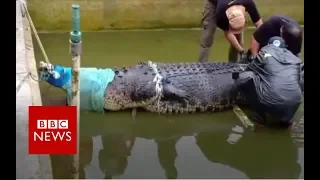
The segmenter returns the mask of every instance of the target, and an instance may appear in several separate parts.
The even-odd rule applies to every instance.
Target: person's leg
[[[235,48],[233,48],[230,44],[228,56],[228,61],[234,63],[236,63],[240,61],[240,57],[239,54]],[[236,37],[238,41],[241,44],[239,45],[243,45],[243,34],[245,33],[240,33],[242,34],[237,34]]]
[[[293,122],[294,119],[293,119],[301,103],[297,103],[297,104],[291,106],[281,107],[280,106],[274,107],[270,107],[266,108],[266,109],[268,116],[268,122],[269,126],[279,128],[287,128],[291,126]]]
[[[204,0],[204,6],[203,17],[201,22],[203,29],[200,40],[200,53],[198,61],[201,62],[207,62],[209,57],[210,51],[210,49],[212,45],[214,40],[214,36],[216,29],[216,23],[215,14],[216,8],[214,4],[208,0]]]
[[[179,136],[178,138],[176,138],[165,140],[156,140],[156,142],[158,146],[158,155],[159,161],[161,166],[165,172],[167,180],[168,179],[177,179],[178,175],[178,173],[177,169],[175,165],[175,161],[177,157],[176,143],[177,143],[180,138]]]
[[[250,71],[245,71],[247,72],[240,73],[238,78],[236,79],[235,80],[235,86],[242,92],[245,97],[247,104],[248,102],[247,107],[253,111],[251,115],[250,114],[250,119],[260,124],[264,124],[266,123],[265,118],[264,106],[259,102],[259,100],[254,83],[253,79],[255,76],[254,72]]]
[[[255,122],[262,125],[267,125],[266,116],[266,114],[264,110],[264,106],[262,106],[260,102],[257,101],[253,101],[255,102],[250,104],[250,108],[252,111],[252,115],[251,113],[250,119]]]

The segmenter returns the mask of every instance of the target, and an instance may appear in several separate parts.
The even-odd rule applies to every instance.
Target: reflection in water
[[[105,173],[105,175],[104,179],[112,179],[113,176],[119,176],[123,174],[127,166],[128,162],[128,156],[130,156],[132,147],[133,147],[135,141],[135,137],[131,136],[121,135],[116,134],[114,135],[108,135],[102,136],[102,140],[103,148],[99,153],[99,164],[101,171]]]
[[[158,148],[158,157],[162,168],[164,169],[166,176],[167,179],[177,179],[178,172],[175,166],[175,162],[177,155],[176,145],[177,141],[181,138],[173,137],[175,138],[165,140],[161,139],[162,140],[156,140],[156,141]]]
[[[224,164],[241,171],[247,175],[250,178],[258,179],[259,178],[282,178],[291,179],[298,178],[301,171],[300,163],[298,165],[298,151],[297,147],[293,142],[289,132],[287,133],[274,131],[270,132],[258,133],[248,132],[243,134],[242,138],[232,145],[227,140],[229,136],[227,133],[223,136],[217,136],[217,134],[213,132],[205,132],[201,133],[196,136],[197,144],[203,153],[211,162]],[[253,146],[252,142],[256,143]]]
[[[301,168],[298,162],[297,146],[293,142],[289,132],[266,129],[260,129],[255,132],[246,131],[242,128],[239,121],[226,113],[218,113],[214,116],[218,120],[208,119],[207,114],[197,115],[176,116],[174,120],[169,117],[161,116],[155,116],[149,113],[144,113],[135,120],[131,120],[130,113],[109,113],[108,116],[92,113],[82,114],[81,118],[80,157],[80,178],[103,178],[107,179],[123,177],[129,178],[134,177],[138,177],[144,173],[148,167],[159,174],[150,177],[155,178],[160,178],[175,179],[181,177],[187,178],[191,175],[184,174],[184,169],[188,169],[188,165],[180,165],[176,168],[176,161],[178,154],[177,149],[186,148],[195,149],[191,146],[198,146],[202,153],[200,154],[213,163],[205,164],[209,167],[201,167],[206,163],[201,160],[192,162],[197,168],[193,169],[193,173],[192,177],[203,178],[201,177],[214,178],[234,178],[238,176],[230,172],[230,168],[223,168],[218,175],[213,172],[206,174],[202,174],[196,169],[211,169],[215,171],[222,166],[217,165],[222,164],[238,170],[244,173],[250,178],[298,178],[301,172]],[[136,138],[144,139],[137,146],[144,146],[143,141],[152,141],[156,144],[159,166],[155,166],[145,167],[144,162],[151,165],[152,157],[141,157],[142,159],[136,157],[132,157],[130,163],[128,158],[135,143]],[[54,178],[72,178],[71,169],[71,156],[60,156],[51,156],[52,159]],[[186,136],[194,136],[196,139],[196,144],[188,144],[178,143],[180,138]],[[150,148],[139,148],[142,154],[146,153],[150,154]],[[190,157],[180,153],[179,159],[185,159]],[[131,172],[129,166],[141,167]],[[100,144],[94,143],[94,137],[98,137]],[[161,174],[161,167],[165,173],[165,178]],[[192,152],[191,156],[197,156],[197,152]]]
[[[79,156],[80,160],[79,165],[79,175],[80,179],[85,179],[86,177],[85,171],[84,168],[90,164],[92,160],[93,148],[93,138],[89,136],[82,136],[80,137],[79,152]]]
[[[211,119],[207,120],[203,119],[200,121],[194,117],[202,117],[200,115],[176,116],[174,120],[169,117],[161,116],[155,116],[149,113],[143,113],[145,116],[138,116],[137,120],[132,120],[129,113],[109,113],[107,119],[102,115],[87,113],[89,114],[82,114],[82,128],[81,133],[87,135],[87,145],[82,145],[91,148],[80,152],[84,159],[82,163],[85,166],[90,163],[92,156],[92,141],[91,136],[101,136],[102,144],[102,149],[94,156],[98,156],[98,164],[93,164],[104,173],[104,178],[108,179],[121,177],[124,173],[128,165],[128,158],[131,154],[131,151],[137,137],[148,140],[154,140],[157,146],[158,161],[165,172],[165,178],[172,179],[179,178],[178,168],[174,165],[178,155],[176,149],[177,143],[181,137],[193,135],[196,137],[197,144],[205,157],[212,162],[209,168],[217,168],[217,163],[223,164],[240,171],[244,173],[250,178],[298,178],[301,171],[301,168],[297,161],[298,155],[296,146],[293,142],[289,132],[267,129],[260,129],[255,132],[247,131],[241,127],[240,122],[232,117],[227,113],[218,113],[213,117],[217,117],[217,121]],[[140,159],[135,161],[129,163],[134,166],[143,167],[143,169],[133,172],[137,174],[143,173],[148,168],[153,168],[155,167],[144,167],[143,162],[151,161],[147,158]],[[133,174],[128,171],[124,177],[130,178]],[[214,178],[219,178],[216,174],[210,173],[209,177]],[[230,176],[226,167],[224,178]],[[203,176],[195,171],[197,177],[201,178]],[[149,151],[149,148],[144,149],[141,151]],[[202,118],[208,118],[205,113]],[[190,148],[182,145],[183,146],[178,148]],[[138,118],[141,117],[149,117],[150,114],[151,118]],[[161,178],[157,176],[152,178]],[[200,164],[203,162],[195,162]],[[181,174],[181,178],[185,175]]]
[[[173,179],[181,177],[186,178],[194,177],[199,178],[235,178],[239,175],[230,172],[230,168],[224,167],[219,171],[219,175],[215,172],[223,164],[244,173],[250,178],[299,178],[302,169],[298,163],[297,147],[293,142],[289,132],[260,128],[255,132],[247,131],[241,127],[241,122],[229,113],[203,114],[194,114],[174,116],[161,116],[150,113],[140,113],[136,120],[132,120],[129,112],[101,114],[93,113],[82,113],[80,126],[80,178],[132,178],[147,177],[143,175],[148,167],[158,175],[149,174],[149,178],[164,178]],[[54,178],[72,178],[71,169],[71,156],[51,156]],[[184,164],[179,165],[177,161],[178,153],[177,149],[193,149],[197,144],[201,151],[190,151],[192,157],[200,155],[212,162],[208,164],[200,158],[192,162],[193,166],[198,167],[186,174],[185,170],[191,166]],[[185,136],[194,136],[197,140],[195,144],[178,143],[180,138]],[[158,152],[150,152],[151,148],[143,148],[145,142],[154,141]],[[137,145],[139,150],[129,159],[136,137],[141,139]],[[300,129],[304,129],[302,120],[301,127],[295,124],[291,134],[300,134]],[[178,158],[187,161],[190,156],[182,153]],[[154,154],[159,157],[145,156],[140,154]],[[94,137],[98,137],[97,144]],[[146,168],[145,163],[151,165]],[[132,166],[139,167],[132,170]],[[197,169],[209,169],[203,171]],[[155,159],[158,162],[152,163]],[[163,177],[162,170],[165,172]],[[160,167],[155,164],[159,163]]]
[[[50,155],[50,156],[52,167],[53,178],[56,179],[72,179],[72,156],[70,155]]]

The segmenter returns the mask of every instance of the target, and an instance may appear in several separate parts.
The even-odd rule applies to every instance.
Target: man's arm
[[[257,29],[263,24],[262,18],[261,17],[259,13],[255,3],[251,0],[248,0],[246,3],[246,8],[250,16],[252,21]],[[255,57],[258,53],[260,46],[260,45],[257,41],[254,36],[252,36],[251,41],[250,49],[252,56],[254,56]]]
[[[250,47],[251,53],[254,57],[255,56],[257,55],[259,50],[261,46],[260,44],[268,40],[265,39],[271,35],[269,35],[270,27],[270,22],[267,21],[259,25],[260,22],[257,22],[257,23],[259,26],[255,31],[252,36],[251,38]]]
[[[228,31],[224,31],[224,34],[226,38],[230,43],[239,53],[244,51],[243,47],[241,46],[236,37],[234,34]]]
[[[248,70],[252,70],[254,71],[257,69],[255,68],[262,67],[263,67],[265,63],[265,61],[270,57],[266,56],[265,57],[266,51],[259,51],[257,55],[254,58],[250,64],[249,62],[248,69]]]
[[[263,23],[262,19],[261,18],[255,23],[254,23],[256,28],[259,28]]]
[[[259,28],[263,23],[262,19],[256,6],[255,2],[252,0],[246,0],[244,6],[245,4],[246,11],[248,12],[253,23],[255,24],[256,28]]]
[[[256,40],[254,36],[252,36],[251,40],[250,49],[252,56],[255,56],[253,57],[257,56],[260,46],[260,45]]]

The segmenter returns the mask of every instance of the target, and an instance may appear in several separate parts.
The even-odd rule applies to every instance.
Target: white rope
[[[151,62],[152,61],[148,61],[148,66],[152,68],[156,75],[155,76],[153,82],[157,83],[156,84],[155,89],[158,95],[162,95],[162,89],[163,91],[162,84],[162,80],[163,78],[159,73],[157,69],[157,65],[156,64]]]
[[[21,6],[22,16],[24,16],[26,15],[32,30],[35,37],[38,43],[43,55],[46,62],[46,63],[41,61],[40,63],[40,67],[45,68],[47,69],[49,74],[52,74],[55,79],[61,78],[58,72],[54,71],[54,66],[51,64],[47,55],[42,44],[37,32],[30,15],[27,8],[26,1],[24,0],[17,0],[19,1]]]
[[[158,98],[158,108],[159,110],[159,106],[160,100],[163,94],[162,95],[163,89],[162,81],[163,77],[163,76],[160,75],[158,71],[157,66],[156,64],[151,62],[152,61],[148,61],[148,66],[152,68],[156,75],[155,76],[153,80],[153,82],[155,82],[156,83],[155,88],[156,94]]]
[[[51,63],[49,61],[49,59],[46,53],[39,37],[37,32],[30,15],[27,8],[26,3],[24,0],[19,0],[21,4],[22,8],[22,13],[26,15],[32,30],[37,41],[44,57],[44,58],[47,63]]]
[[[48,73],[52,75],[55,79],[59,79],[60,78],[60,74],[54,70],[54,66],[52,64],[41,61],[40,62],[40,68],[46,68]]]
[[[242,71],[246,71],[245,70],[240,64],[240,68]]]

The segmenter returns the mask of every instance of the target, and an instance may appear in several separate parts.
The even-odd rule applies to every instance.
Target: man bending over
[[[250,50],[253,57],[256,56],[261,48],[268,44],[268,40],[272,37],[277,36],[279,36],[283,38],[287,46],[287,49],[290,50],[293,54],[298,56],[300,54],[302,46],[303,36],[302,30],[299,24],[293,19],[287,16],[283,15],[273,15],[268,19],[254,32],[252,37]]]
[[[229,57],[229,61],[233,62],[237,60],[238,54],[242,55],[246,52],[242,46],[241,38],[243,30],[246,26],[246,22],[245,15],[247,11],[252,21],[257,28],[262,25],[262,20],[256,6],[255,2],[252,0],[204,0],[205,2],[202,22],[203,30],[201,37],[200,44],[200,49],[199,62],[207,62],[208,60],[210,49],[213,43],[216,30],[217,27],[224,31],[224,37],[228,40],[230,44]]]

